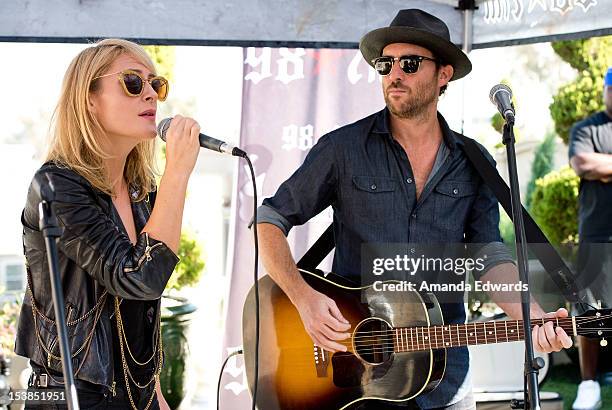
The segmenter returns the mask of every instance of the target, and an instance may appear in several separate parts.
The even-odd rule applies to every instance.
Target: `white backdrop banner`
[[[355,121],[381,109],[384,105],[379,77],[365,62],[357,50],[246,48],[244,52],[243,110],[240,145],[249,154],[255,168],[259,202],[274,194],[280,184],[291,175],[302,162],[309,150],[322,135],[336,128]],[[224,355],[228,354],[242,345],[243,302],[253,283],[253,269],[254,253],[252,233],[247,227],[252,218],[253,204],[253,191],[248,167],[243,162],[239,170],[235,203],[233,238],[230,238],[233,249],[229,266],[231,278],[227,308]],[[225,371],[221,404],[223,409],[249,408],[250,400],[242,359],[231,359]],[[305,225],[292,229],[288,239],[295,258],[299,259],[332,219],[329,208]],[[266,274],[260,266],[260,275]],[[262,316],[262,321],[270,319]]]

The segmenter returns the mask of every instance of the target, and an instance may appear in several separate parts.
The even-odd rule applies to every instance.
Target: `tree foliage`
[[[5,302],[0,305],[0,356],[4,355],[6,357],[11,356],[13,352],[17,327],[17,324],[21,308],[21,297],[15,297],[15,301]],[[0,294],[4,293],[4,289],[0,288]]]
[[[526,200],[526,208],[530,210],[532,202],[532,195],[536,185],[536,180],[543,177],[553,169],[554,165],[555,139],[555,133],[549,133],[536,149],[531,170],[531,177],[527,187]]]
[[[561,87],[549,107],[555,126],[555,131],[567,145],[570,131],[573,124],[603,109],[602,93],[603,89],[603,78],[608,67],[612,66],[612,36],[577,40],[554,42],[552,46],[555,52],[579,72],[576,80]]]
[[[181,233],[178,254],[180,260],[176,267],[174,272],[166,286],[166,289],[180,289],[185,286],[191,286],[197,284],[200,278],[205,265],[201,255],[201,249],[196,240],[185,233]]]
[[[157,74],[163,76],[170,81],[174,80],[173,79],[173,73],[175,61],[175,48],[172,46],[162,46],[153,45],[149,46],[144,46],[144,48],[149,55],[153,61],[155,65],[157,70]]]

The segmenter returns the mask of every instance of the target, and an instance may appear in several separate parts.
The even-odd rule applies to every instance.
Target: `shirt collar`
[[[384,134],[389,138],[391,138],[389,123],[390,112],[387,107],[376,113],[371,133]],[[455,133],[451,130],[446,121],[440,112],[436,113],[442,130],[444,142],[450,150],[454,150],[458,144],[463,146],[463,142],[455,136]]]

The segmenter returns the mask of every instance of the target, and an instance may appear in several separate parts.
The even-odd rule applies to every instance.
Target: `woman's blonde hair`
[[[51,125],[51,142],[45,161],[52,161],[59,166],[71,168],[85,178],[97,189],[109,195],[114,195],[112,182],[104,165],[104,160],[109,158],[109,154],[103,150],[100,142],[105,136],[102,126],[88,108],[91,94],[99,89],[99,80],[93,79],[105,73],[117,57],[123,54],[129,54],[146,66],[151,72],[155,73],[154,65],[144,48],[137,44],[123,39],[105,39],[81,51],[72,61],[65,74],[58,103],[55,109]],[[124,170],[124,176],[129,186],[138,190],[137,202],[144,199],[148,193],[155,189],[155,139],[141,142],[128,154]]]

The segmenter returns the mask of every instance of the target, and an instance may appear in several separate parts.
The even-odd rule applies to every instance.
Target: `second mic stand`
[[[67,406],[69,410],[79,410],[79,406],[72,368],[71,353],[68,340],[66,323],[64,313],[64,300],[60,276],[56,240],[61,236],[62,230],[54,213],[51,204],[54,200],[55,193],[50,180],[48,183],[43,183],[39,185],[41,201],[39,204],[39,227],[44,237],[47,251],[53,303],[60,350],[65,387]]]
[[[512,408],[516,409],[523,408],[527,410],[540,410],[540,404],[538,378],[539,371],[543,366],[543,360],[534,357],[530,316],[530,305],[531,299],[529,287],[528,260],[526,239],[520,197],[515,149],[514,124],[514,118],[510,115],[503,128],[503,142],[506,147],[508,162],[512,216],[514,227],[519,277],[526,289],[521,291],[521,303],[523,319],[525,350],[524,383],[524,403],[513,401]]]

